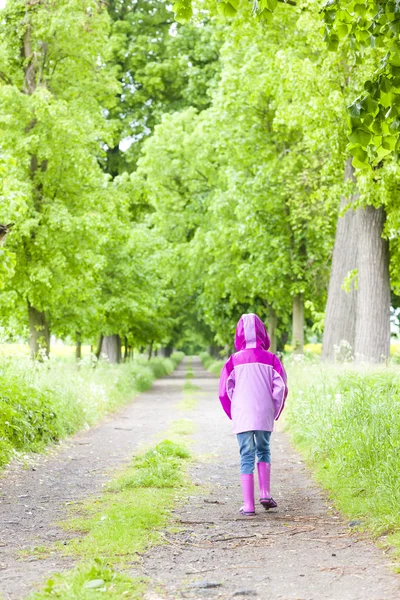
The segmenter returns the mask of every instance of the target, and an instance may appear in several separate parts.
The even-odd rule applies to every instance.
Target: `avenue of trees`
[[[400,171],[398,161],[400,122],[400,22],[395,3],[331,1],[323,8],[318,0],[245,2],[169,3],[158,0],[8,0],[0,15],[0,223],[15,223],[0,251],[0,321],[9,337],[29,334],[32,355],[49,351],[51,334],[76,340],[78,357],[82,341],[107,350],[116,361],[131,348],[231,346],[235,323],[242,312],[256,311],[269,325],[273,351],[290,342],[296,352],[302,352],[306,337],[323,340],[323,357],[331,360],[344,340],[356,359],[377,362],[389,356],[391,306],[396,306],[399,289]]]

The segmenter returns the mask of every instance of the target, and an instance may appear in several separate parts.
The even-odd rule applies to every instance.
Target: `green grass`
[[[188,436],[193,434],[195,430],[195,426],[194,422],[190,419],[178,419],[172,423],[172,427],[171,431],[174,436]]]
[[[171,373],[182,357],[182,353],[176,353],[170,359],[154,358],[149,361],[140,357],[137,361],[119,365],[112,365],[102,362],[94,369],[90,361],[82,361],[79,370],[71,363],[61,359],[54,359],[45,364],[33,363],[27,358],[0,357],[0,467],[8,463],[16,452],[41,451],[49,444],[95,423],[106,413],[114,410],[137,393],[149,389],[155,378]]]
[[[186,392],[194,391],[197,390],[201,389],[200,387],[195,385],[190,381],[186,381],[183,386],[183,390]]]
[[[80,514],[61,525],[67,530],[84,534],[69,541],[66,547],[62,546],[64,554],[82,559],[75,569],[52,576],[43,590],[30,596],[30,600],[45,600],[58,597],[63,600],[91,600],[100,596],[108,600],[127,597],[132,600],[143,597],[146,582],[142,579],[131,578],[124,572],[140,554],[151,545],[161,541],[160,530],[166,527],[172,506],[182,497],[186,484],[185,465],[190,456],[186,446],[165,440],[143,454],[134,458],[131,465],[113,481],[108,486],[103,496],[78,507]]]
[[[200,358],[206,370],[210,372],[219,377],[222,369],[226,361],[219,359],[217,360],[211,356],[206,352],[200,353]]]
[[[381,368],[357,370],[352,367],[327,367],[314,365],[291,367],[289,374],[291,392],[285,416],[285,420],[296,446],[300,449],[315,472],[317,480],[329,491],[336,504],[349,518],[362,520],[362,527],[377,536],[390,534],[389,541],[394,544],[400,553],[400,374],[398,370]]]
[[[117,571],[109,567],[98,558],[89,563],[81,566],[72,571],[62,574],[55,574],[52,578],[48,580],[44,589],[30,596],[30,600],[47,600],[57,598],[61,600],[94,600],[100,597],[109,600],[121,600],[121,598],[126,598],[130,600],[138,600],[142,598],[145,588],[145,580],[137,578],[132,578],[125,574]]]

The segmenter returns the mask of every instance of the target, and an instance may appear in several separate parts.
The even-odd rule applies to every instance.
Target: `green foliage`
[[[365,79],[362,92],[348,108],[350,131],[350,151],[353,156],[353,165],[360,169],[366,169],[373,165],[379,165],[383,159],[398,155],[400,126],[399,114],[400,98],[400,52],[398,11],[395,2],[382,3],[374,0],[360,3],[356,0],[336,0],[332,2],[327,2],[324,9],[325,31],[325,38],[330,49],[336,50],[340,43],[349,43],[355,52],[358,64],[364,65],[371,61],[374,67],[369,77]]]
[[[108,117],[116,126],[117,134],[107,150],[106,170],[114,177],[124,171],[133,171],[144,139],[150,135],[164,113],[168,113],[191,105],[201,110],[210,104],[208,90],[219,69],[218,55],[220,43],[216,34],[218,28],[205,13],[199,14],[194,23],[182,26],[175,23],[169,5],[161,0],[138,0],[133,9],[130,0],[113,0],[107,4],[112,23],[111,37],[112,63],[116,71],[122,90],[115,105],[110,111]]]
[[[289,374],[292,384],[286,419],[294,441],[303,452],[316,471],[318,478],[331,493],[338,507],[350,517],[362,519],[363,523],[377,533],[399,531],[400,487],[398,477],[400,462],[399,444],[400,432],[399,392],[400,388],[399,373],[393,370],[366,371],[320,368],[311,366],[292,368]]]
[[[216,360],[206,352],[200,353],[200,357],[205,368],[209,371],[215,375],[219,377],[223,366],[225,361],[223,360]]]
[[[280,7],[268,27],[268,37],[262,24],[249,20],[247,12],[236,18],[235,27],[225,29],[225,42],[221,50],[221,80],[213,92],[213,105],[200,113],[191,108],[164,117],[144,146],[135,181],[146,190],[146,197],[155,210],[147,219],[174,251],[169,257],[178,261],[179,272],[185,272],[184,281],[177,288],[196,300],[194,310],[198,320],[203,321],[221,345],[230,344],[236,323],[241,313],[252,311],[267,319],[274,312],[281,321],[281,331],[287,329],[292,309],[292,297],[300,293],[312,301],[317,312],[322,312],[324,305],[329,264],[343,175],[343,161],[346,142],[344,121],[348,87],[342,87],[342,68],[336,56],[328,55],[320,38],[318,20],[309,14],[299,15]],[[316,87],[322,72],[324,81]],[[314,61],[309,60],[311,47]]]

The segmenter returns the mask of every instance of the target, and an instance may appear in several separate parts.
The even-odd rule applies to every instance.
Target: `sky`
[[[3,9],[6,3],[6,0],[0,0],[0,10],[2,7]]]

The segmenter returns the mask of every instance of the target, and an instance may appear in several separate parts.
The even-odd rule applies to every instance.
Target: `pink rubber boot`
[[[277,503],[272,499],[270,492],[270,486],[271,464],[264,462],[258,462],[257,467],[259,484],[260,496],[260,502],[266,510],[277,507]]]
[[[241,483],[244,501],[244,506],[240,509],[240,513],[245,516],[255,516],[254,489],[254,474],[241,474]]]

